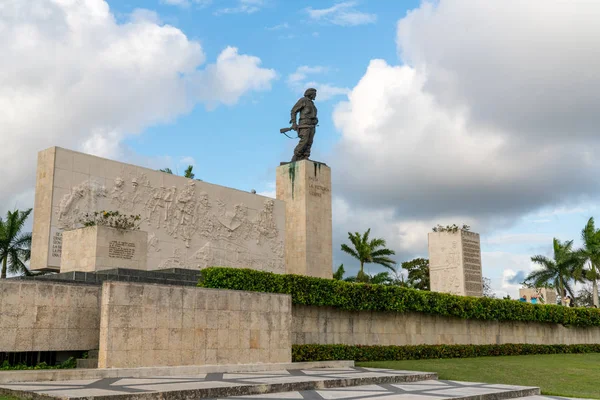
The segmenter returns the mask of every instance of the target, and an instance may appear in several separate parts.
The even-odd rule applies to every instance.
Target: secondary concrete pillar
[[[276,187],[277,199],[285,202],[286,215],[285,250],[285,257],[286,273],[326,278],[332,278],[332,209],[331,186],[331,169],[325,164],[308,160],[304,160],[281,165],[277,169]]]
[[[460,229],[455,232],[448,231],[440,232],[433,232],[428,234],[429,259],[430,263],[430,291],[466,296],[482,297],[483,293],[480,241],[479,234]]]

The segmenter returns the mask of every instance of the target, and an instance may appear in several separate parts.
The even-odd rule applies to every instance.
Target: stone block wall
[[[286,295],[281,295],[147,284],[134,284],[118,282],[104,282],[102,292],[102,308],[99,355],[99,368],[154,366],[291,362],[291,298]]]
[[[404,345],[471,344],[475,345],[519,343],[536,344],[600,344],[600,327],[568,328],[557,324],[525,322],[506,322],[470,320],[416,313],[373,312],[369,311],[351,312],[328,307],[319,307],[294,305],[292,309],[292,344],[337,344],[360,345]]]
[[[92,286],[6,280],[0,283],[0,352],[50,351],[70,351],[94,349],[98,347],[100,315],[100,287]]]
[[[124,268],[142,270],[146,270],[147,264],[147,245],[148,235],[146,231],[118,229],[102,226],[91,226],[68,231],[62,232],[62,246],[61,273],[74,271],[83,272],[93,272],[115,268]]]

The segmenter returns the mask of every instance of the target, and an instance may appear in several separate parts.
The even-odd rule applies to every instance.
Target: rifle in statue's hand
[[[295,139],[286,134],[289,132],[293,130],[296,130],[304,128],[311,128],[315,126],[313,125],[296,125],[296,127],[281,128],[280,131],[280,132],[289,138],[293,139]]]

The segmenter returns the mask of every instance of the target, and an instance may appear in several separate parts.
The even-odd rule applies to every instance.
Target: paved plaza
[[[301,370],[289,370],[243,373],[210,373],[191,376],[162,376],[138,378],[113,378],[41,382],[23,382],[0,385],[0,388],[65,398],[75,398],[129,395],[133,398],[144,398],[144,394],[174,392],[184,392],[188,395],[202,397],[242,395],[270,392],[279,392],[327,387],[334,387],[375,383],[409,382],[436,379],[436,374],[418,372],[350,367],[346,368],[317,368]]]

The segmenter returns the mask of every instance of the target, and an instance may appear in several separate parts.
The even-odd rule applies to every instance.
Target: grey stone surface
[[[236,373],[214,373],[173,376],[158,376],[139,378],[118,377],[101,379],[85,379],[73,381],[47,382],[28,382],[8,384],[2,384],[0,388],[11,392],[5,392],[25,398],[29,396],[40,395],[78,399],[110,396],[115,399],[165,399],[216,398],[234,396],[249,396],[257,394],[290,392],[365,385],[386,385],[436,379],[436,374],[405,371],[352,368],[324,368],[304,370],[300,369]]]
[[[212,365],[203,365],[164,367],[125,368],[93,369],[34,370],[25,370],[3,371],[0,375],[0,384],[23,382],[75,381],[76,380],[114,378],[120,377],[135,378],[182,376],[196,376],[201,374],[222,373],[232,373],[263,372],[289,370],[335,368],[349,368],[354,366],[354,361],[320,361],[315,362],[274,363],[268,364],[234,364]]]

